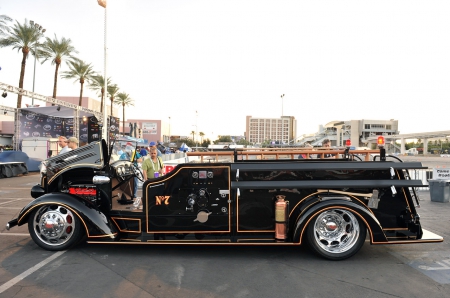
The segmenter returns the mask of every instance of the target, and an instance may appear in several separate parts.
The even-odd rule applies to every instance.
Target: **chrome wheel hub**
[[[34,223],[34,232],[39,239],[46,244],[52,246],[61,245],[69,241],[73,234],[75,227],[74,215],[71,211],[61,206],[52,205],[43,207],[35,214]]]
[[[358,221],[353,213],[340,209],[332,209],[334,210],[329,210],[322,213],[316,218],[314,225],[315,242],[324,250],[330,253],[342,253],[352,248],[355,244],[357,242],[360,231],[360,227]]]

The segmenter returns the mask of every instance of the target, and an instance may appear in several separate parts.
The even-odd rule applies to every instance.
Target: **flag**
[[[99,5],[103,7],[104,8],[106,8],[107,0],[97,0]]]

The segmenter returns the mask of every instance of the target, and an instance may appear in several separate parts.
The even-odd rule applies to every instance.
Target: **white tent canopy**
[[[45,115],[50,117],[69,118],[74,118],[75,116],[75,110],[71,108],[60,106],[54,105],[56,106],[42,107],[33,107],[23,108],[19,109],[22,110],[39,114]],[[93,115],[91,114],[83,111],[79,111],[79,117],[85,117],[83,116],[89,117]],[[60,108],[58,112],[58,107]]]

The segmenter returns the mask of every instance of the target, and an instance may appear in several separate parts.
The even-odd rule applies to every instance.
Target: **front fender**
[[[326,200],[328,201],[323,201],[311,206],[308,210],[304,211],[295,225],[295,229],[293,235],[295,241],[301,242],[306,231],[306,228],[312,218],[320,212],[331,209],[345,209],[351,211],[363,221],[369,232],[371,243],[388,243],[387,239],[378,220],[376,218],[368,209],[360,205],[350,201],[338,200]]]
[[[115,238],[118,232],[116,227],[107,216],[93,206],[79,197],[74,195],[63,193],[50,193],[41,196],[31,202],[21,210],[17,219],[17,225],[22,225],[28,222],[28,219],[33,210],[41,206],[55,204],[61,205],[69,209],[76,214],[84,226],[88,237],[104,237]]]

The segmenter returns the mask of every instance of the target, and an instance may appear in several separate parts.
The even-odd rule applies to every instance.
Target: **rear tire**
[[[359,217],[354,214],[349,210],[336,208],[323,211],[313,218],[310,222],[307,228],[307,235],[308,243],[312,250],[321,256],[330,260],[342,260],[350,257],[357,253],[365,242],[366,234],[366,228]]]
[[[52,251],[58,251],[67,249],[79,243],[83,238],[84,232],[82,228],[80,219],[69,209],[63,206],[56,204],[46,205],[35,209],[30,215],[28,222],[28,227],[30,235],[35,243],[42,248]]]

